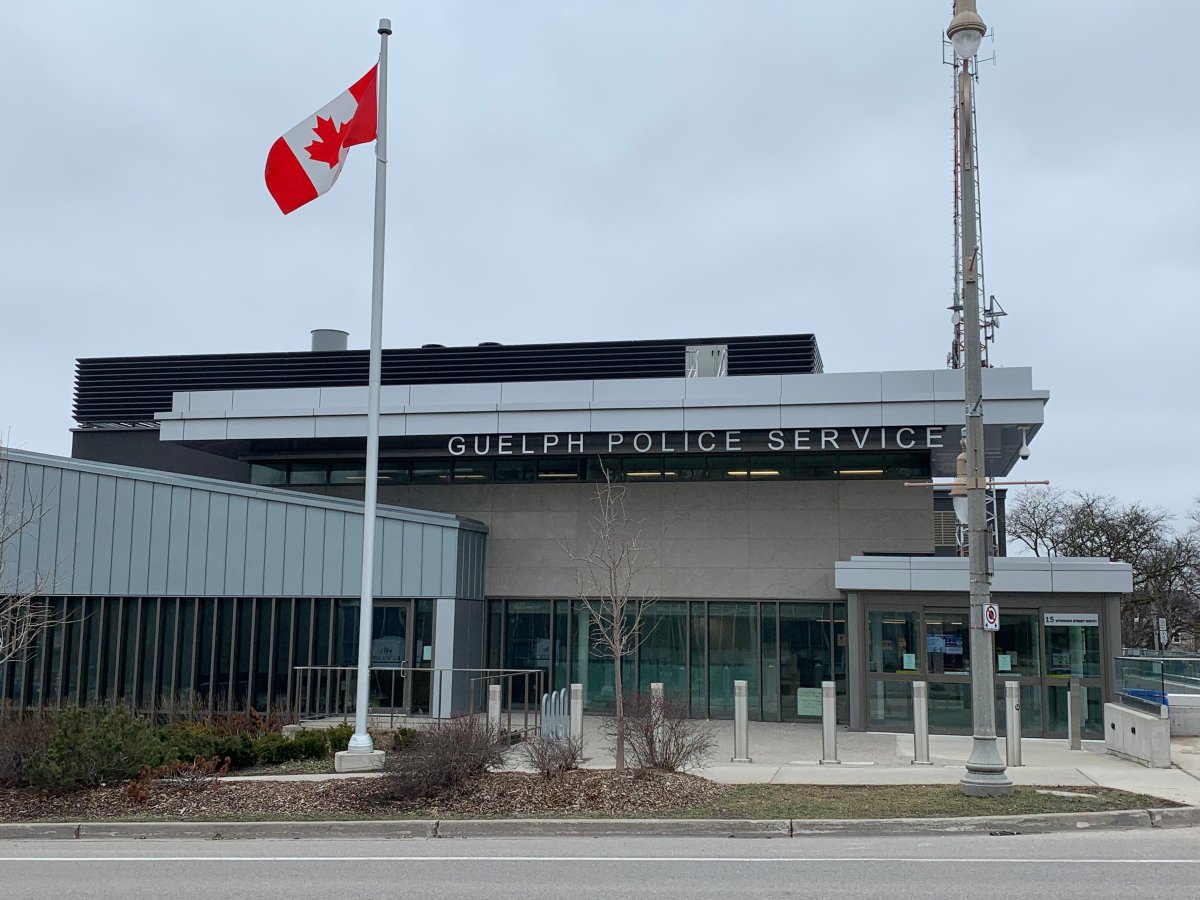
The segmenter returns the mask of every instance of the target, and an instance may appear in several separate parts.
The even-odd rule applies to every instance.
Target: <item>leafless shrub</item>
[[[19,710],[6,703],[0,706],[0,783],[14,783],[22,780],[25,760],[49,746],[55,727],[54,714],[45,710]]]
[[[715,748],[716,742],[712,727],[708,723],[689,718],[687,705],[667,697],[657,704],[650,695],[637,694],[628,701],[625,741],[626,752],[632,765],[639,768],[673,772],[685,771],[702,765]]]
[[[408,748],[389,757],[387,770],[381,782],[385,794],[392,799],[408,801],[430,798],[455,788],[501,764],[509,747],[508,737],[485,723],[472,718],[463,718],[449,721],[421,730]]]
[[[214,786],[218,780],[228,774],[231,760],[214,757],[210,759],[196,758],[189,762],[179,760],[162,768],[159,777],[189,792],[199,792]]]
[[[552,778],[572,770],[578,769],[583,761],[583,749],[581,740],[566,737],[562,738],[548,735],[539,735],[520,744],[518,752],[523,763],[546,778]]]

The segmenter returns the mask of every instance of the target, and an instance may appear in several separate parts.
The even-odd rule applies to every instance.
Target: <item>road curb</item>
[[[652,819],[539,819],[535,820],[443,820],[438,823],[436,837],[441,838],[610,836],[715,837],[789,837],[791,833],[791,820],[726,820],[686,819],[674,820]]]
[[[90,823],[0,823],[0,840],[288,840],[323,839],[394,840],[547,837],[693,837],[778,838],[836,835],[872,836],[918,834],[1034,834],[1101,829],[1176,828],[1200,826],[1200,806],[1082,813],[975,817],[840,820],[572,819],[415,820],[280,822],[124,822]]]

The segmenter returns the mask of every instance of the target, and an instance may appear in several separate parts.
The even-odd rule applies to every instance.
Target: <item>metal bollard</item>
[[[570,684],[569,706],[570,736],[573,741],[578,742],[582,747],[583,733],[583,684]]]
[[[744,680],[735,680],[734,685],[734,756],[730,761],[740,763],[748,763],[753,762],[749,756],[748,741],[748,682]]]
[[[931,765],[929,745],[928,712],[928,683],[924,681],[915,681],[913,685],[914,737],[914,756],[912,764],[917,765]]]
[[[822,734],[823,740],[822,757],[820,764],[825,765],[840,764],[837,754],[836,739],[836,686],[834,681],[822,681]]]
[[[1022,766],[1022,731],[1020,705],[1020,684],[1015,681],[1007,681],[1005,685],[1006,713],[1006,749],[1007,763],[1008,767]]]
[[[488,692],[487,719],[487,724],[489,728],[499,732],[501,725],[501,685],[488,685]]]
[[[1083,713],[1081,685],[1078,679],[1072,678],[1069,684],[1067,710],[1069,746],[1069,750],[1082,750],[1081,732],[1082,718]]]

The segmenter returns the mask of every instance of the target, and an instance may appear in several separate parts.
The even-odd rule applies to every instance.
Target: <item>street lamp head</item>
[[[949,492],[956,518],[960,525],[966,525],[968,520],[967,481],[966,477],[967,459],[964,445],[956,459],[956,476]],[[965,440],[961,443],[965,445]]]
[[[986,32],[986,26],[976,9],[976,0],[955,0],[955,13],[946,33],[959,59],[968,60],[974,57]]]

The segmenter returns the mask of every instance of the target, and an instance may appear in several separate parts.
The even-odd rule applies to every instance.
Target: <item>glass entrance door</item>
[[[375,606],[372,617],[371,674],[371,708],[384,710],[407,711],[411,701],[407,692],[409,680],[401,670],[410,666],[408,615],[408,602],[381,602]]]

